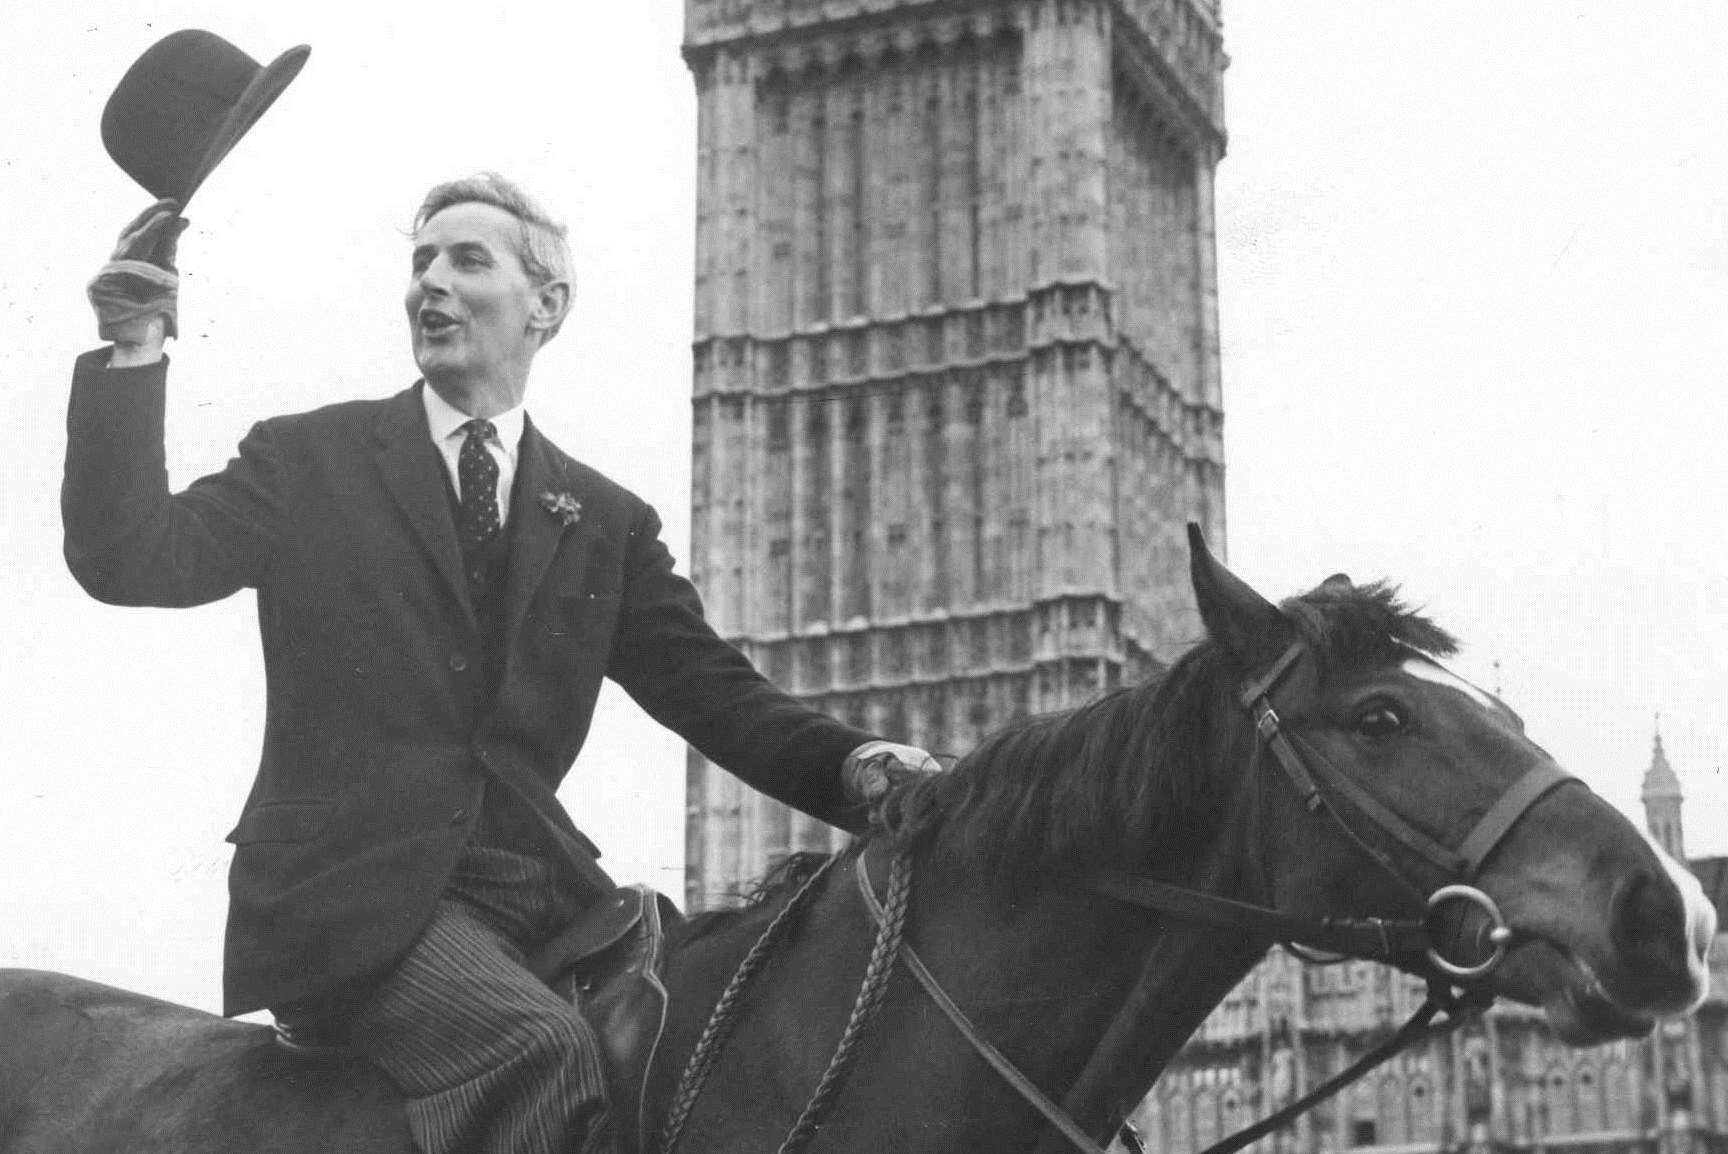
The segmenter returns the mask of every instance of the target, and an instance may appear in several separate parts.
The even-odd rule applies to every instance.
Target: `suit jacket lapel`
[[[523,621],[527,608],[553,559],[568,525],[565,517],[542,506],[543,494],[575,496],[561,458],[529,419],[525,423],[511,503],[510,554],[505,607],[505,640],[507,651]]]
[[[393,397],[375,430],[380,444],[376,459],[385,484],[399,505],[457,602],[472,616],[459,544],[450,512],[442,463],[432,443],[423,405],[415,387]]]

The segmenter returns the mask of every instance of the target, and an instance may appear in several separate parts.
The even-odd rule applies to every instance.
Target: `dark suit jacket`
[[[596,891],[608,884],[593,849],[552,795],[584,742],[602,677],[613,677],[656,719],[754,786],[821,819],[849,823],[837,771],[847,751],[871,737],[797,703],[769,684],[705,623],[694,587],[674,572],[655,511],[631,493],[561,452],[529,424],[522,437],[513,498],[505,631],[495,694],[483,688],[481,634],[467,593],[441,463],[415,390],[257,423],[226,467],[171,496],[164,467],[163,424],[166,365],[107,371],[105,349],[78,359],[72,389],[63,505],[66,561],[90,594],[114,605],[190,606],[255,587],[268,695],[261,766],[236,829],[225,956],[225,1003],[228,1014],[305,999],[391,965],[426,923],[477,818],[487,781],[498,781],[544,816],[575,884]],[[542,507],[541,494],[570,494],[581,506],[572,525]]]

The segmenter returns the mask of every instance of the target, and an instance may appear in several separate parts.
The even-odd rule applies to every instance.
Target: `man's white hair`
[[[413,230],[416,234],[436,213],[459,204],[472,203],[491,205],[514,216],[520,225],[514,253],[528,277],[539,287],[559,279],[570,284],[574,294],[574,278],[566,227],[554,219],[531,197],[515,183],[495,172],[482,172],[470,176],[438,184],[427,193],[414,217]],[[564,322],[561,318],[545,335],[542,345],[556,335]]]

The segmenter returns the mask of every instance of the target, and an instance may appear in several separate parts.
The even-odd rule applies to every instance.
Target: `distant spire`
[[[1665,755],[1660,728],[1660,712],[1655,717],[1652,758],[1642,783],[1641,796],[1645,810],[1647,828],[1653,839],[1678,860],[1685,861],[1682,819],[1683,796],[1680,781]]]
[[[1682,799],[1681,783],[1666,756],[1660,729],[1660,712],[1655,717],[1652,758],[1643,780],[1641,798],[1647,803],[1654,799]]]

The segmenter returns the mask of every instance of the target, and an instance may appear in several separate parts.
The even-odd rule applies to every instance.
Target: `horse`
[[[991,734],[947,772],[898,785],[878,804],[871,833],[816,870],[800,859],[744,909],[696,915],[673,935],[663,968],[672,1010],[640,1090],[614,1096],[627,1148],[751,1152],[777,1148],[799,1118],[844,1034],[849,1074],[806,1139],[812,1151],[1054,1151],[1110,1137],[1204,1017],[1279,939],[1345,950],[1427,976],[1453,1012],[1500,997],[1539,1007],[1560,1038],[1578,1046],[1642,1034],[1703,1001],[1714,914],[1696,882],[1621,814],[1555,765],[1508,706],[1440,665],[1456,644],[1385,582],[1357,586],[1341,575],[1275,606],[1221,565],[1190,526],[1191,582],[1206,636],[1165,670],[1068,711],[1021,720]],[[59,975],[14,970],[0,978],[0,1152],[410,1151],[395,1091],[353,1058],[312,1061],[282,1051],[268,1030]],[[870,1026],[855,1036],[845,1027],[897,873],[904,935],[889,952]],[[738,997],[716,1048],[711,1009],[734,991],[739,964],[773,924],[792,925]],[[701,1049],[710,1063],[693,1094],[687,1059]],[[978,1043],[932,1002],[939,986]],[[1047,1100],[1057,1101],[1077,1136],[1062,1137]]]

